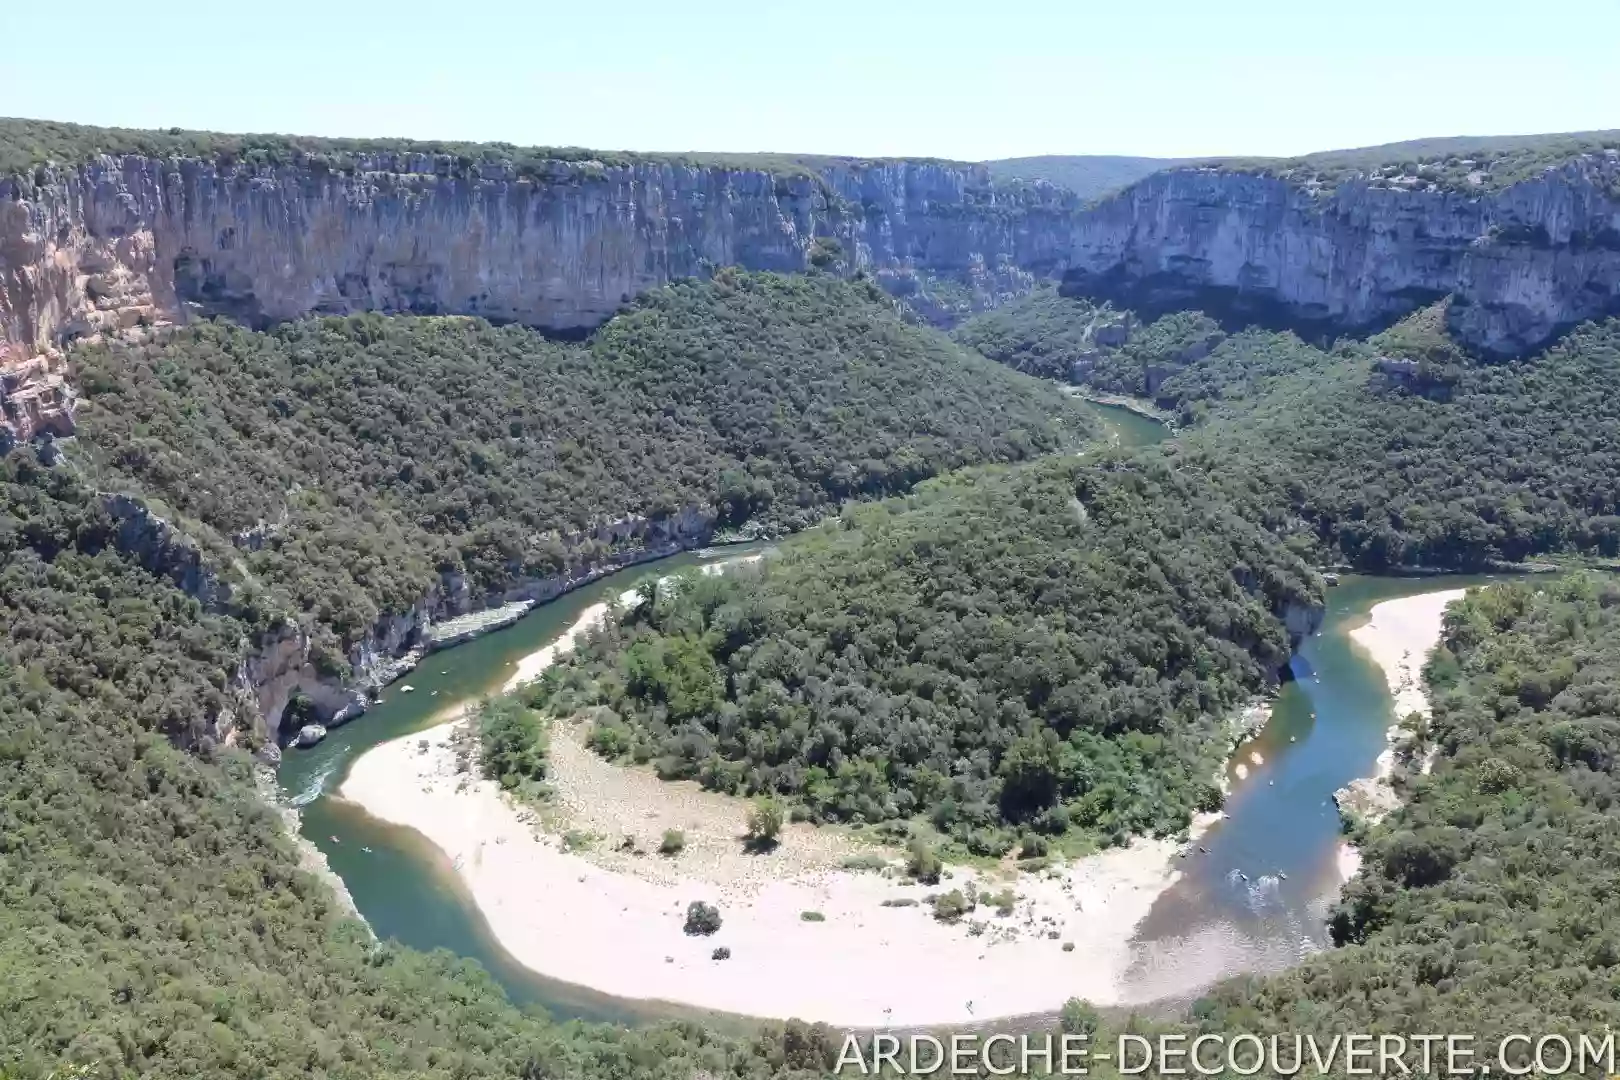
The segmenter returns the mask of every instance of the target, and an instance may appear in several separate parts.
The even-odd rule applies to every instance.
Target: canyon
[[[796,168],[570,160],[517,164],[422,153],[371,153],[279,163],[124,154],[48,166],[0,180],[0,443],[72,433],[74,394],[65,348],[72,340],[107,333],[134,333],[221,315],[259,328],[300,316],[370,311],[476,315],[574,336],[587,333],[646,288],[728,267],[870,275],[920,317],[942,326],[1057,279],[1065,290],[1149,311],[1201,306],[1247,321],[1273,321],[1331,332],[1367,331],[1448,295],[1452,330],[1464,344],[1493,357],[1524,355],[1575,323],[1620,309],[1620,151],[1577,156],[1500,190],[1436,190],[1351,179],[1326,189],[1256,172],[1188,165],[1160,172],[1093,204],[1049,183],[997,181],[986,165],[830,159]]]
[[[925,161],[822,161],[813,166],[748,168],[651,160],[500,163],[405,151],[283,163],[125,154],[39,168],[0,180],[0,448],[73,435],[72,342],[104,335],[142,335],[216,316],[261,328],[308,315],[375,311],[474,315],[575,336],[588,332],[645,289],[727,267],[869,275],[920,318],[943,326],[1055,280],[1064,292],[1107,299],[1147,312],[1197,306],[1253,321],[1280,319],[1326,331],[1377,327],[1446,295],[1454,334],[1483,354],[1521,356],[1576,322],[1620,309],[1620,154],[1612,150],[1581,155],[1500,190],[1442,191],[1353,179],[1326,189],[1252,171],[1187,165],[1159,172],[1093,204],[1049,183],[995,180],[987,166]],[[345,658],[347,671],[322,671],[307,633],[291,620],[245,644],[235,683],[240,716],[215,718],[216,738],[256,727],[272,757],[288,701],[304,694],[326,724],[346,721],[436,645],[435,627],[472,613],[542,602],[618,568],[710,542],[714,511],[694,506],[666,518],[624,517],[568,541],[612,552],[606,559],[573,558],[563,573],[478,596],[450,574],[407,610],[386,614]],[[107,494],[102,507],[117,524],[118,544],[211,609],[229,610],[233,591],[182,533],[137,498]],[[449,633],[457,640],[502,622],[493,617]]]

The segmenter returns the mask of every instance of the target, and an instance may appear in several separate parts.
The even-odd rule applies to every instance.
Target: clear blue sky
[[[1051,153],[1152,155],[1287,154],[1442,134],[1504,134],[1620,127],[1620,0],[1288,0],[978,0],[793,0],[573,0],[393,0],[280,0],[276,3],[0,0],[0,113],[120,126],[445,138],[654,150],[772,151],[983,158]]]

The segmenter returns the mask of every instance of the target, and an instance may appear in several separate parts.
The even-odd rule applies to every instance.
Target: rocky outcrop
[[[868,273],[924,317],[946,323],[1061,276],[1068,290],[1151,310],[1198,306],[1336,330],[1370,329],[1449,294],[1451,325],[1466,344],[1503,356],[1533,349],[1573,322],[1620,310],[1620,155],[1590,154],[1496,192],[1439,192],[1354,180],[1327,191],[1257,174],[1193,167],[1156,174],[1088,210],[1075,195],[1046,184],[993,185],[986,167],[922,161],[844,162],[788,171],[642,162],[545,161],[524,166],[417,154],[364,154],[278,165],[144,156],[103,157],[0,182],[0,440],[72,433],[74,403],[61,346],[72,339],[222,315],[257,326],[314,313],[376,311],[482,315],[563,332],[588,331],[648,287],[726,267]]]
[[[513,624],[526,615],[534,606],[532,601],[522,600],[496,607],[453,617],[446,621],[433,626],[427,637],[426,644],[428,651],[451,647]]]
[[[341,671],[321,662],[314,637],[301,623],[285,619],[252,641],[243,640],[240,660],[231,680],[231,709],[208,720],[208,735],[228,744],[249,728],[258,731],[266,761],[278,760],[280,744],[301,733],[282,731],[283,718],[295,695],[306,696],[323,732],[360,716],[384,687],[413,669],[425,654],[514,623],[534,606],[628,566],[704,545],[712,537],[715,515],[704,507],[689,507],[666,517],[627,516],[563,538],[565,550],[607,551],[545,578],[515,578],[499,591],[475,592],[460,575],[447,574],[408,610],[383,615],[349,651]],[[110,492],[99,499],[108,519],[108,542],[217,613],[234,614],[232,588],[197,542],[138,498]]]
[[[1402,800],[1387,776],[1382,775],[1355,779],[1334,792],[1333,800],[1342,818],[1369,826],[1378,824],[1402,805]]]
[[[101,507],[115,524],[113,542],[117,549],[135,558],[144,568],[167,578],[181,591],[199,600],[207,610],[227,611],[232,595],[232,588],[208,562],[199,547],[176,526],[152,510],[144,500],[122,493],[106,493],[100,496]]]
[[[1281,617],[1289,637],[1291,650],[1297,651],[1305,639],[1317,632],[1322,625],[1325,615],[1325,605],[1319,602],[1305,603],[1291,600],[1285,607]]]
[[[830,163],[814,172],[558,160],[527,168],[419,154],[386,154],[277,166],[135,156],[101,157],[79,167],[41,168],[29,177],[0,180],[0,365],[5,371],[6,418],[14,438],[71,427],[71,394],[61,377],[61,344],[74,338],[221,315],[255,326],[311,314],[371,311],[477,315],[565,332],[593,329],[638,293],[677,278],[706,275],[725,265],[792,272],[815,266],[870,273],[923,310],[949,317],[1013,294],[1061,266],[1078,197],[1045,184],[993,187],[986,168],[925,162]]]
[[[1451,330],[1464,344],[1491,355],[1512,357],[1537,348],[1574,323],[1620,311],[1620,152],[1612,150],[1577,158],[1535,177],[1493,192],[1414,190],[1354,180],[1324,191],[1250,173],[1190,168],[1155,174],[1076,218],[1064,274],[1063,290],[1151,312],[1197,307],[1227,313],[1242,321],[1276,322],[1340,333],[1378,328],[1449,294]]]
[[[264,640],[248,655],[240,681],[254,690],[268,746],[278,746],[290,733],[282,731],[281,720],[294,694],[306,695],[325,728],[339,726],[362,714],[384,687],[413,670],[428,652],[466,641],[513,623],[537,603],[548,601],[621,569],[708,543],[715,520],[711,510],[692,506],[662,519],[633,515],[606,522],[587,532],[563,537],[565,549],[583,549],[588,539],[606,553],[573,565],[561,573],[541,578],[515,578],[501,589],[485,593],[475,592],[459,574],[442,574],[439,584],[407,611],[381,617],[369,634],[348,651],[348,671],[323,671],[315,662],[311,638],[301,628],[290,626]]]

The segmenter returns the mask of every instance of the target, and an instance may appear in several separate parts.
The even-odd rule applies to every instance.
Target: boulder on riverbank
[[[309,724],[301,727],[296,738],[296,745],[301,748],[313,747],[321,742],[328,734],[327,728],[319,724]]]
[[[1333,799],[1342,817],[1355,820],[1370,826],[1377,824],[1401,805],[1402,800],[1386,775],[1356,779],[1334,792]]]
[[[521,600],[497,607],[473,612],[447,620],[432,627],[428,636],[428,651],[434,651],[466,642],[482,635],[513,624],[527,614],[536,605],[534,600]]]

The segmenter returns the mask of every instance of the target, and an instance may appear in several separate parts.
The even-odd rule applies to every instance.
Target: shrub
[[[825,916],[820,911],[807,910],[800,913],[801,921],[808,922],[821,922],[825,921]]]
[[[1059,1023],[1063,1033],[1074,1036],[1085,1036],[1089,1037],[1095,1033],[1099,1025],[1100,1017],[1096,1009],[1087,1002],[1078,998],[1070,998],[1063,1006],[1060,1012]]]
[[[841,868],[846,870],[880,872],[887,868],[888,860],[880,854],[872,853],[867,853],[847,858],[841,863]]]
[[[934,884],[939,881],[943,865],[937,853],[922,840],[918,838],[913,840],[909,846],[907,869],[908,874],[926,884]]]
[[[1046,838],[1034,833],[1027,833],[1020,842],[1019,859],[1027,859],[1044,857],[1048,854],[1049,846]]]
[[[970,853],[981,857],[1000,858],[1008,852],[1013,845],[1011,837],[1003,831],[994,829],[976,829],[969,833],[965,842]]]
[[[959,889],[954,889],[933,899],[933,915],[938,921],[952,923],[959,920],[974,907]]]
[[[812,265],[818,268],[826,268],[833,265],[843,257],[843,247],[839,241],[830,237],[818,237],[812,243],[809,255],[809,260]]]
[[[729,959],[731,955],[731,951],[729,947],[723,946],[718,946],[712,951],[711,956],[712,960],[722,960]]]
[[[905,907],[916,906],[918,902],[915,898],[905,897],[887,898],[881,902],[881,906],[886,907]]]
[[[722,920],[718,910],[715,906],[699,901],[694,901],[688,907],[683,927],[685,934],[697,936],[708,936],[718,931]]]
[[[667,829],[663,834],[659,849],[660,854],[671,857],[679,853],[684,849],[685,843],[684,833],[677,829]]]
[[[599,720],[592,725],[587,741],[588,746],[602,756],[611,760],[617,760],[629,755],[633,746],[633,734],[622,720],[610,722]]]
[[[749,814],[748,821],[748,838],[752,846],[763,848],[773,847],[777,842],[784,820],[784,812],[780,802],[766,795],[756,800]]]

